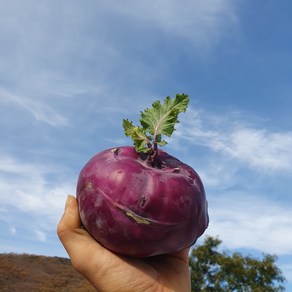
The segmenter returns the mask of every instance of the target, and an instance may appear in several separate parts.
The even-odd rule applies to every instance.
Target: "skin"
[[[68,196],[64,213],[58,225],[57,232],[60,240],[64,246],[71,260],[73,267],[80,273],[99,291],[125,291],[129,292],[166,291],[191,291],[190,277],[188,261],[188,249],[169,255],[157,256],[149,258],[133,258],[115,254],[105,248],[97,242],[82,228],[78,210],[78,203],[74,196]]]

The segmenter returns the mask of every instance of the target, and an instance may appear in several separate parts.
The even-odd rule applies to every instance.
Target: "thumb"
[[[66,202],[65,209],[64,213],[58,225],[57,229],[57,233],[61,241],[62,241],[63,238],[65,233],[65,237],[66,237],[66,233],[75,230],[76,228],[80,228],[81,224],[81,223],[78,210],[78,206],[77,201],[74,196],[70,195],[68,195]]]
[[[104,249],[99,243],[94,240],[91,236],[85,229],[81,228],[81,222],[78,209],[78,204],[76,199],[73,195],[68,195],[65,206],[65,210],[63,215],[58,225],[57,229],[57,233],[59,238],[67,252],[71,260],[79,257],[85,259],[84,255],[90,254],[90,252],[102,250]]]
[[[89,250],[98,248],[100,245],[89,235],[87,231],[81,228],[81,222],[78,209],[78,204],[76,199],[73,195],[68,195],[65,206],[65,210],[63,215],[58,225],[57,229],[57,233],[59,238],[67,252],[69,256],[74,267],[78,270],[79,263],[82,263],[87,257]]]
[[[87,231],[81,227],[81,222],[78,209],[78,204],[76,199],[74,196],[68,195],[64,213],[57,227],[57,233],[59,238],[67,252],[74,268],[84,276],[96,287],[99,285],[99,275],[103,275],[105,274],[104,270],[107,269],[113,259],[117,260],[119,258],[110,252],[93,239]]]

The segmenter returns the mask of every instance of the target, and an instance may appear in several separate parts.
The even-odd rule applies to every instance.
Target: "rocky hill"
[[[54,291],[61,292],[75,292],[79,291],[90,292],[96,291],[91,284],[78,273],[72,267],[69,259],[58,257],[51,257],[23,254],[16,254],[10,253],[8,254],[0,254],[0,290],[10,292],[24,292],[28,291],[35,292],[39,291],[44,292]]]

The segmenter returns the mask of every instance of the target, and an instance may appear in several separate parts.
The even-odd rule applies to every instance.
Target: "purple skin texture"
[[[77,185],[77,197],[82,225],[96,240],[110,250],[120,254],[138,257],[148,257],[156,255],[173,253],[190,246],[203,234],[207,227],[209,222],[206,197],[203,185],[197,173],[189,166],[183,163],[174,157],[159,149],[158,154],[162,164],[162,168],[155,168],[140,157],[132,146],[123,146],[102,151],[91,158],[81,171],[79,177]]]

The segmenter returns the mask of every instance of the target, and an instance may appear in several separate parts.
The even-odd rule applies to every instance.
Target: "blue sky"
[[[184,92],[190,95],[191,99],[188,111],[180,116],[180,123],[165,150],[195,168],[204,182],[209,203],[210,226],[205,234],[219,236],[225,249],[260,256],[262,252],[276,254],[279,258],[278,263],[292,287],[292,207],[292,131],[291,127],[292,91],[291,77],[292,63],[291,3],[285,1],[217,0],[175,1],[126,1],[26,0],[0,1],[0,233],[0,252],[15,252],[67,256],[54,231],[62,213],[67,193],[74,194],[79,171],[91,156],[104,149],[133,143],[124,135],[121,122],[123,117],[138,122],[140,111],[150,106],[153,101]]]

